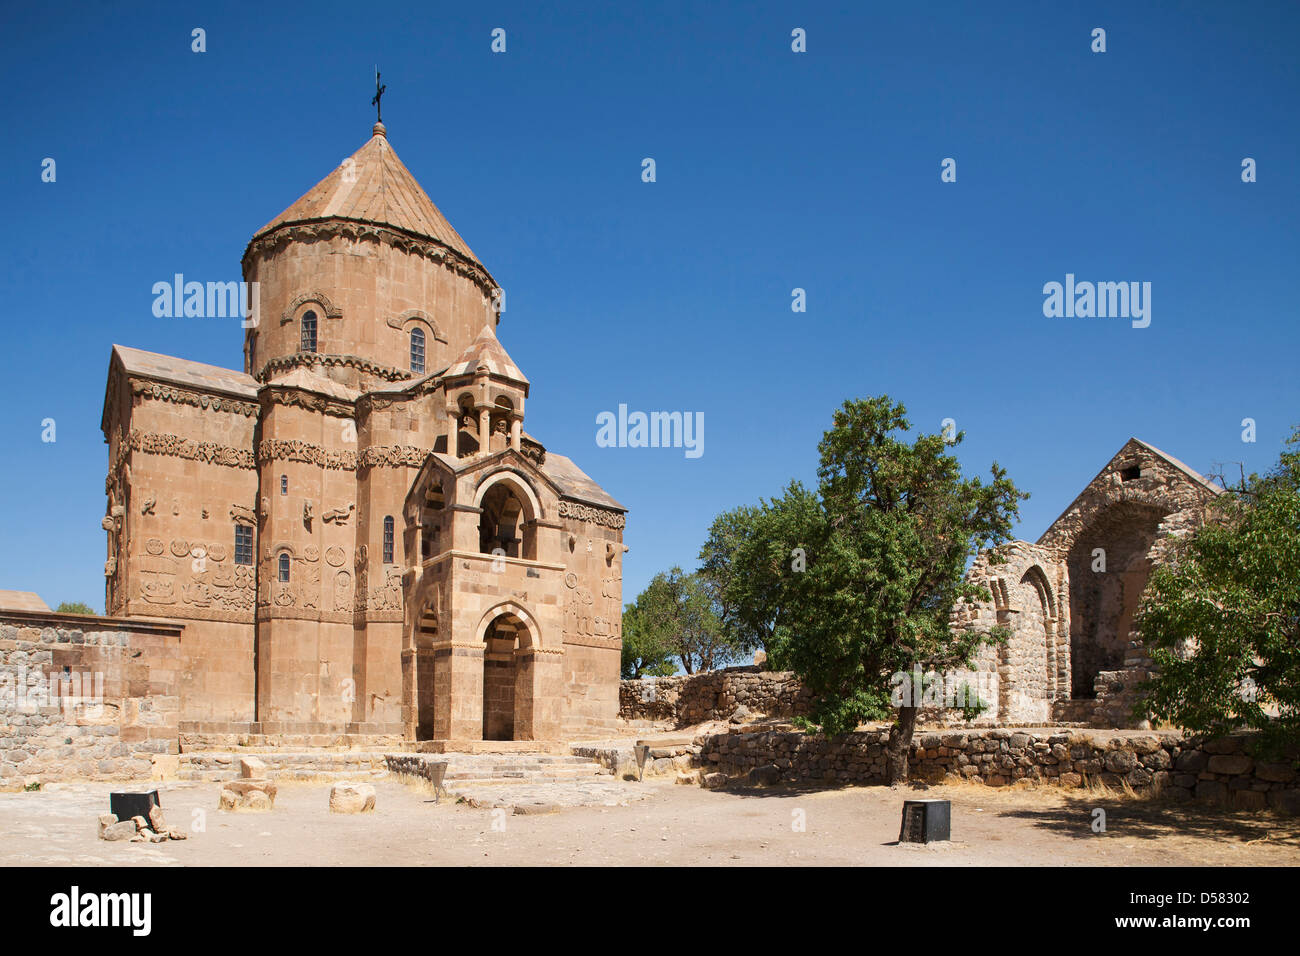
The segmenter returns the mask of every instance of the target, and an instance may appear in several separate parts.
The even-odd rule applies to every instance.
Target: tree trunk
[[[886,769],[887,783],[892,786],[906,783],[909,767],[909,753],[919,709],[913,706],[904,706],[899,709],[898,718],[891,728],[886,748],[887,765]]]

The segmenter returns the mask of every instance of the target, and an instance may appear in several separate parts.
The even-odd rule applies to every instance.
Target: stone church
[[[180,731],[193,733],[354,734],[437,741],[450,748],[484,740],[549,742],[615,727],[618,699],[625,509],[568,459],[523,430],[531,383],[498,342],[498,285],[398,158],[378,122],[367,144],[252,237],[242,258],[243,280],[258,291],[258,310],[245,331],[242,372],[120,346],[112,350],[101,426],[108,444],[106,614],[183,622],[175,672],[166,676],[181,700]]]
[[[1005,645],[983,647],[977,658],[977,675],[996,703],[981,721],[1022,726],[1072,721],[1096,726],[1131,727],[1136,722],[1131,713],[1139,683],[1149,677],[1151,662],[1133,622],[1152,567],[1163,560],[1171,539],[1189,533],[1204,522],[1208,506],[1222,490],[1176,458],[1132,437],[1035,543],[1015,540],[1002,548],[1005,563],[990,564],[987,553],[978,557],[967,576],[988,590],[992,601],[958,606],[951,615],[954,628],[1003,626],[1011,632]]]

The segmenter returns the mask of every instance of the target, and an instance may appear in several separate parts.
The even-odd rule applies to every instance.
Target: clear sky
[[[21,4],[6,0],[0,37],[3,352],[0,585],[102,608],[106,451],[98,425],[113,342],[239,369],[243,336],[236,320],[154,318],[151,285],[179,273],[202,280],[236,280],[247,239],[369,138],[374,64],[384,72],[384,118],[396,151],[508,294],[500,339],[533,383],[525,429],[577,463],[629,508],[624,596],[630,601],[656,571],[693,562],[716,513],[778,492],[791,477],[815,480],[816,444],[843,399],[889,392],[929,431],[950,417],[968,434],[959,455],[971,471],[998,460],[1033,498],[1023,506],[1019,535],[1034,540],[1132,434],[1203,470],[1268,467],[1300,414],[1299,270],[1300,8],[1296,3],[606,4],[287,3]],[[1070,273],[1080,281],[1151,282],[1151,325],[1140,330],[1123,318],[1045,318],[1043,286]],[[596,415],[619,407],[704,413],[704,451],[597,447]],[[791,312],[792,289],[806,289],[807,313]],[[941,161],[956,159],[957,182],[941,183]],[[1257,183],[1242,183],[1243,158],[1257,161]],[[1106,53],[1091,52],[1093,28],[1106,29]],[[206,30],[206,53],[191,52],[193,28]],[[807,53],[791,51],[793,29],[806,30]],[[506,30],[506,53],[490,51],[496,27]],[[1257,422],[1256,443],[1241,441],[1245,417]],[[44,418],[56,419],[56,442],[41,441]],[[45,157],[56,160],[56,182],[41,182]],[[655,159],[657,182],[642,182],[644,158]]]

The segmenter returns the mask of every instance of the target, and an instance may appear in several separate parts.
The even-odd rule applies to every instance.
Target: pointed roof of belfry
[[[388,143],[384,124],[376,123],[372,129],[372,137],[347,160],[253,236],[254,241],[281,226],[338,219],[386,226],[416,236],[433,240],[481,266],[465,242],[434,204]]]
[[[515,381],[527,386],[529,381],[509,356],[497,338],[490,324],[486,324],[475,339],[449,367],[444,374],[448,377],[471,376],[482,370]]]

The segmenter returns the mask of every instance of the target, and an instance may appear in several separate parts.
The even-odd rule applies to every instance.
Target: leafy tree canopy
[[[1007,541],[1024,497],[995,462],[989,480],[962,477],[959,461],[949,452],[965,435],[910,434],[904,406],[883,397],[844,402],[819,445],[818,489],[815,494],[794,483],[779,500],[725,514],[715,523],[702,557],[705,573],[722,582],[725,625],[768,646],[771,664],[795,671],[816,696],[812,717],[828,735],[850,731],[865,720],[895,718],[888,747],[890,780],[902,780],[918,707],[890,707],[891,677],[899,672],[972,666],[974,652],[983,642],[1005,640],[1005,632],[949,629],[950,611],[958,600],[991,599],[985,590],[964,580],[966,567],[973,555]]]
[[[91,606],[81,602],[61,602],[55,610],[58,613],[93,615],[97,613]]]
[[[1169,560],[1152,571],[1136,622],[1159,674],[1144,686],[1140,710],[1193,731],[1218,734],[1244,727],[1260,730],[1262,749],[1276,753],[1300,745],[1300,431],[1297,427],[1274,469],[1265,476],[1252,475],[1220,495],[1213,505],[1206,524],[1174,546]]]
[[[735,659],[739,652],[721,625],[710,588],[698,573],[685,574],[680,567],[673,567],[669,572],[657,574],[624,614],[625,644],[630,619],[633,636],[633,653],[641,655],[661,672],[666,650],[678,659],[683,670],[688,674],[716,669]]]

